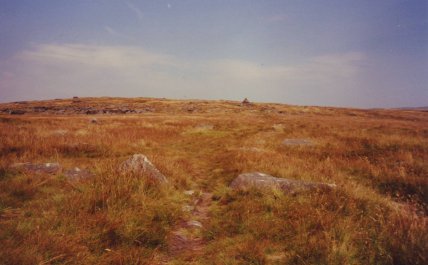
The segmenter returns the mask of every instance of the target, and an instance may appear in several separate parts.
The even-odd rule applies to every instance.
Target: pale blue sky
[[[344,0],[306,1],[302,0],[261,1],[228,0],[171,1],[57,0],[0,0],[0,102],[22,100],[60,98],[75,96],[102,96],[225,99],[239,100],[246,97],[253,101],[295,104],[366,107],[428,106],[428,1],[415,0],[411,1],[387,0],[380,1]]]

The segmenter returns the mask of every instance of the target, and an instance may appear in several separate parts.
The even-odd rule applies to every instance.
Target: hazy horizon
[[[428,101],[428,2],[419,0],[406,1],[264,1],[107,1],[0,0],[0,102],[78,97],[146,97],[180,99],[210,99],[241,100],[246,97],[255,102],[272,102],[285,104],[369,108],[426,106]]]

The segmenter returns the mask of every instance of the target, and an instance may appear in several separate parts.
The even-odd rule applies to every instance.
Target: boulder
[[[295,194],[299,192],[305,191],[316,190],[329,190],[334,188],[337,186],[334,184],[330,184],[289,179],[281,178],[277,178],[270,175],[258,172],[254,172],[250,173],[244,173],[235,178],[230,185],[230,187],[236,190],[248,190],[253,188],[257,189],[268,190],[277,189],[289,194]]]
[[[37,173],[44,174],[42,173],[49,174],[53,174],[58,173],[61,169],[60,165],[57,163],[51,163],[35,164],[27,162],[25,163],[16,163],[12,165],[12,168],[16,168],[15,169],[27,171],[33,173]]]
[[[131,174],[146,178],[157,183],[163,184],[168,182],[167,178],[151,163],[145,155],[141,154],[135,154],[120,165],[120,172],[127,174]]]

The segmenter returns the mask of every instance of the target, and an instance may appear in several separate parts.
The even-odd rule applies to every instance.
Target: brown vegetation
[[[305,264],[426,264],[428,249],[427,207],[428,198],[428,113],[421,111],[393,110],[366,110],[291,106],[276,104],[243,104],[227,101],[181,101],[154,99],[81,98],[74,99],[3,104],[0,107],[0,157],[0,264]],[[228,186],[236,176],[246,172],[262,172],[276,177],[337,184],[335,189],[306,192],[292,195],[275,191],[235,191]],[[204,204],[198,251],[171,254],[168,240],[184,220],[191,220],[193,212],[183,211],[183,206],[190,202],[184,190],[193,190],[198,194],[212,194],[212,202]],[[169,185],[160,186],[134,174],[119,172],[119,165],[135,153],[145,154],[168,180]],[[58,173],[49,174],[20,171],[10,165],[21,162],[59,163],[63,169]],[[63,173],[75,167],[87,169],[91,172],[86,178],[70,179]],[[284,145],[284,139],[309,139],[311,145]],[[120,114],[98,110],[119,109],[129,109]]]

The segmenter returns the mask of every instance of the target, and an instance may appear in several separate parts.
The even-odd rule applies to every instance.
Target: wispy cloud
[[[105,26],[105,30],[111,35],[119,35],[119,33],[115,30],[112,28],[108,26]]]
[[[35,46],[33,49],[24,51],[18,54],[16,58],[22,61],[25,61],[44,64],[54,64],[71,65],[76,64],[91,67],[114,68],[118,68],[150,66],[157,64],[167,65],[171,65],[174,61],[173,57],[159,53],[150,52],[140,48],[132,46],[106,46],[75,44],[65,44],[59,45],[51,44]]]
[[[130,36],[118,31],[115,29],[109,26],[106,26],[105,25],[104,30],[113,37],[116,37],[122,39],[128,39],[130,40],[134,38]]]
[[[143,19],[144,15],[144,14],[141,9],[140,9],[136,6],[130,2],[126,2],[127,7],[136,15],[139,20]]]
[[[196,98],[220,98],[239,99],[243,97],[250,97],[265,101],[279,101],[279,98],[286,98],[290,102],[303,103],[309,90],[314,99],[349,93],[346,89],[355,79],[358,74],[365,57],[360,53],[328,54],[308,59],[298,64],[290,65],[262,65],[256,62],[236,59],[194,60],[156,52],[133,46],[105,46],[78,44],[45,44],[36,46],[18,54],[7,64],[0,67],[0,72],[9,72],[6,90],[13,94],[25,89],[29,89],[58,97],[70,96],[74,94],[92,96],[110,95],[117,96],[191,97]]]

